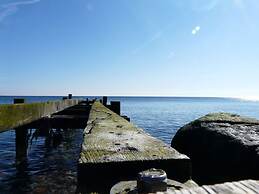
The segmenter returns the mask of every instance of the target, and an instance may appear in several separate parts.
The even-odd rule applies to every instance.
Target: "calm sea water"
[[[28,160],[22,167],[17,165],[15,161],[15,132],[11,130],[0,134],[0,193],[68,193],[73,193],[76,188],[76,176],[77,160],[79,155],[83,129],[62,130],[63,139],[62,143],[57,146],[47,146],[45,137],[39,137],[33,140],[29,147],[28,154]],[[144,129],[152,135],[164,141],[165,143],[170,144],[172,138],[178,129],[185,124],[208,113],[215,112],[227,112],[234,113],[259,119],[259,102],[225,98],[199,98],[161,97],[110,97],[109,100],[120,100],[122,113],[130,117],[132,122]],[[26,102],[38,102],[52,100],[58,100],[63,97],[54,96],[52,97],[21,97],[26,99]],[[13,102],[13,97],[0,97],[0,104],[9,104]]]

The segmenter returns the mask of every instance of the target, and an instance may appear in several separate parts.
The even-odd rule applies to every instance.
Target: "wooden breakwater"
[[[0,132],[1,132],[19,127],[39,119],[45,117],[69,107],[73,106],[79,103],[81,101],[77,99],[68,99],[66,100],[54,101],[35,103],[30,103],[26,104],[22,103],[14,104],[8,104],[0,105]]]
[[[161,168],[166,170],[169,178],[181,181],[188,181],[191,177],[191,168],[190,159],[164,143],[146,133],[141,129],[132,124],[107,108],[99,102],[95,102],[91,108],[88,122],[84,134],[84,140],[78,166],[78,179],[81,185],[85,186],[87,190],[94,191],[103,190],[106,186],[109,190],[113,184],[120,180],[136,178],[136,174],[141,171],[150,168]]]
[[[64,128],[64,122],[69,123],[76,121],[75,118],[62,118],[62,115],[58,115],[69,108],[74,107],[79,104],[83,100],[77,99],[70,99],[73,97],[69,94],[69,99],[65,98],[67,99],[57,101],[53,101],[34,103],[23,103],[26,101],[23,99],[14,99],[14,104],[6,104],[0,105],[0,133],[9,130],[15,130],[16,163],[18,164],[27,161],[27,153],[29,141],[29,136],[28,129],[36,129],[43,132],[45,135],[49,133],[50,127],[51,129],[50,123],[55,123],[54,127],[55,126],[59,125]],[[56,113],[55,117],[51,116]]]

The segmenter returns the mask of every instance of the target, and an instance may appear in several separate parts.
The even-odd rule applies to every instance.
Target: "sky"
[[[113,96],[190,96],[259,98],[259,0],[0,0],[0,95],[65,95],[69,93],[76,95],[100,96],[104,95]]]

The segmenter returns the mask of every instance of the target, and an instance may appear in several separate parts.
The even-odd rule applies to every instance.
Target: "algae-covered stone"
[[[247,118],[235,114],[223,113],[216,113],[207,115],[184,126],[177,132],[172,141],[171,146],[174,148],[190,157],[192,162],[193,178],[199,183],[210,183],[228,181],[244,179],[248,178],[259,179],[259,121],[255,119]]]

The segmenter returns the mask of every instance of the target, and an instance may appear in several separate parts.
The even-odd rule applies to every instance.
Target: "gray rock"
[[[207,184],[245,179],[259,179],[259,121],[254,119],[246,118],[234,114],[222,113],[216,113],[207,115],[186,125],[178,130],[171,143],[171,146],[180,152],[190,157],[192,162],[193,180],[200,184]]]

